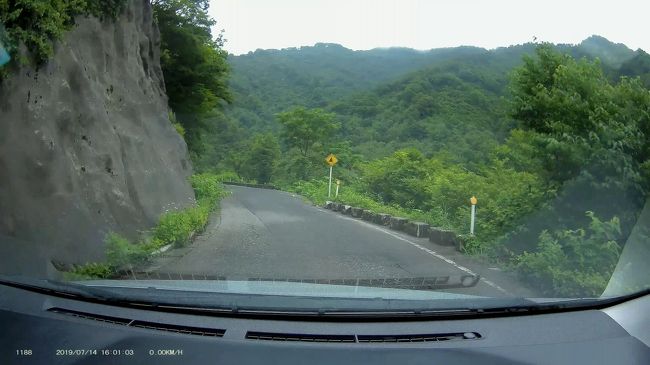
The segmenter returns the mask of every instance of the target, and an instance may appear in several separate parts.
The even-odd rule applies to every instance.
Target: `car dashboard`
[[[650,299],[647,295],[607,308],[528,315],[507,315],[484,318],[431,319],[421,320],[384,318],[377,321],[348,319],[326,320],[287,317],[261,318],[246,316],[223,316],[140,309],[135,306],[117,306],[83,301],[7,286],[0,286],[0,364],[258,364],[422,364],[650,364]]]

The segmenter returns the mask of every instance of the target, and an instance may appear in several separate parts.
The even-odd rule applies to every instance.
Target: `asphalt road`
[[[477,274],[482,278],[475,287],[450,290],[459,293],[496,296],[513,295],[531,295],[528,289],[498,269],[475,261],[449,247],[438,246],[423,239],[414,238],[398,232],[308,204],[300,197],[286,192],[235,186],[227,187],[233,193],[222,201],[220,213],[215,215],[205,232],[189,247],[168,252],[148,271],[163,274],[213,275],[235,280],[256,278],[291,279],[372,279],[443,277],[447,276],[457,280],[464,275]]]

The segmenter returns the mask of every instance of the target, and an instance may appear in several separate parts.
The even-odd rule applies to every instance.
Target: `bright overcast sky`
[[[240,54],[259,49],[275,49],[312,45],[318,42],[337,43],[354,50],[399,46],[425,50],[432,48],[469,45],[491,48],[529,42],[535,37],[539,40],[557,43],[577,43],[593,34],[601,35],[616,43],[623,43],[635,50],[639,48],[650,51],[650,29],[649,24],[650,0],[585,1],[559,0],[520,1],[512,0],[487,1],[475,0],[211,0],[210,14],[218,21],[215,31],[225,30],[225,49],[231,53]]]

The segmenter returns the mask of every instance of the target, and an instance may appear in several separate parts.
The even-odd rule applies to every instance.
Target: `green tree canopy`
[[[0,0],[0,43],[6,47],[9,53],[15,53],[21,43],[25,44],[34,63],[38,65],[46,62],[53,53],[53,41],[59,40],[74,24],[74,17],[78,15],[90,15],[100,18],[113,18],[117,17],[126,4],[126,0],[51,0],[47,1],[35,0],[12,1],[6,0]],[[6,27],[6,35],[2,28]],[[15,56],[14,62],[18,60]]]
[[[280,157],[280,151],[279,144],[276,137],[271,134],[259,134],[254,137],[250,146],[249,153],[247,157],[245,166],[243,169],[247,178],[252,179],[261,184],[266,184],[270,182]]]
[[[328,142],[330,137],[341,127],[335,120],[335,114],[327,113],[321,109],[307,109],[303,107],[297,107],[286,112],[277,114],[277,117],[283,128],[281,137],[288,146],[298,148],[303,156],[307,156],[313,145],[317,142],[323,143]]]
[[[617,73],[621,76],[636,77],[640,77],[642,83],[646,88],[650,89],[650,55],[639,48],[636,52],[635,57],[623,63]]]
[[[642,88],[638,80],[623,79],[619,84],[611,85],[597,61],[577,60],[556,51],[547,43],[537,48],[535,57],[525,57],[523,66],[515,70],[513,75],[511,113],[512,117],[521,122],[522,128],[536,132],[541,143],[546,171],[550,179],[560,183],[585,172],[592,175],[592,179],[609,185],[628,186],[640,183],[639,164],[643,162],[642,151],[645,139],[643,129],[648,123],[648,91]]]
[[[429,170],[428,162],[418,149],[407,149],[395,152],[393,155],[370,162],[363,166],[363,180],[366,184],[368,189],[378,197],[381,201],[389,203],[396,203],[402,206],[413,208],[414,207],[421,207],[426,198],[426,193],[421,183],[433,172]]]
[[[227,53],[222,49],[223,41],[221,35],[213,39],[210,28],[216,23],[208,14],[209,0],[157,0],[152,3],[161,34],[161,63],[165,80],[165,84],[170,106],[187,132],[186,139],[191,150],[196,152],[200,147],[198,141],[204,131],[210,127],[207,114],[223,102],[231,102],[231,97],[227,82],[229,68],[226,61]]]

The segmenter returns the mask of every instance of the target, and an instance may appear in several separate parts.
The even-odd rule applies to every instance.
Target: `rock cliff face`
[[[152,18],[152,10],[148,0],[131,0],[117,21],[81,17],[77,19],[75,28],[67,33],[62,41],[55,44],[55,53],[49,62],[38,69],[23,67],[12,71],[12,75],[0,85],[0,247],[0,254],[6,257],[12,249],[25,249],[17,246],[26,245],[54,260],[70,263],[79,263],[103,258],[105,235],[112,230],[131,237],[154,225],[161,213],[194,203],[194,195],[187,179],[191,171],[186,145],[170,123],[162,73],[159,61],[159,32]]]

